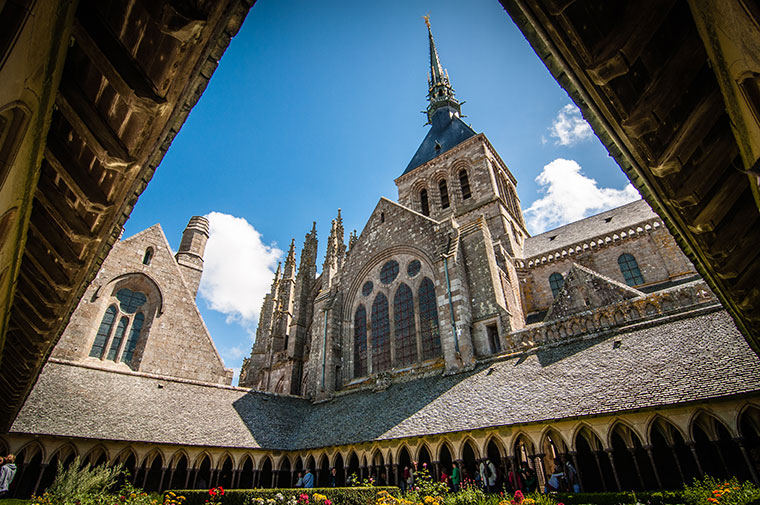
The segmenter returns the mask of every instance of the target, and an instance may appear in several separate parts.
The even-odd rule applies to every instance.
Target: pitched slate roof
[[[282,449],[298,449],[474,429],[677,404],[760,391],[760,359],[750,349],[725,311],[717,310],[623,333],[532,351],[526,354],[484,365],[471,372],[442,377],[430,377],[392,385],[382,392],[365,391],[345,394],[323,403],[311,404],[304,400],[230,388],[206,386],[107,372],[52,362],[48,363],[11,431],[113,440],[133,440],[175,444]]]
[[[442,107],[435,112],[432,119],[432,126],[402,175],[406,174],[439,155],[449,150],[464,141],[476,135],[475,131],[468,125],[462,121],[451,107]]]
[[[524,246],[524,258],[529,258],[553,250],[562,248],[583,240],[588,240],[593,237],[610,233],[623,228],[627,228],[644,221],[658,217],[651,209],[646,201],[638,200],[633,202],[560,227],[526,239]]]

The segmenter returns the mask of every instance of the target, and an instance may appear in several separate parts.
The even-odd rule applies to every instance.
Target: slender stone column
[[[279,481],[280,471],[278,470],[273,470],[273,486],[274,488],[278,488],[279,486]]]
[[[727,464],[720,446],[720,440],[710,441],[714,446],[725,472],[725,475],[730,477],[731,473],[729,469]]]
[[[617,488],[617,491],[621,491],[622,487],[619,478],[615,464],[614,459],[613,453],[614,449],[608,448],[604,450],[607,453],[613,472]]]
[[[18,495],[19,491],[18,492],[19,483],[23,481],[23,477],[29,464],[28,462],[23,462],[25,463],[21,463],[16,479],[16,485],[7,497],[8,498],[14,498]]]
[[[635,448],[627,448],[633,460],[636,471],[641,488],[642,491],[647,489],[646,488],[642,475],[637,457]]]
[[[167,467],[162,467],[162,470],[158,488],[159,493],[163,492],[163,486],[166,470],[167,472]]]
[[[149,473],[149,469],[146,464],[144,470],[143,468],[144,473],[142,481],[142,485],[140,487],[143,489],[145,489],[146,484],[147,480],[147,477]]]
[[[260,470],[256,469],[254,470],[253,471],[253,485],[254,489],[259,487],[260,475]]]
[[[546,454],[544,453],[540,453],[529,456],[529,460],[532,457],[534,465],[534,469],[537,475],[537,483],[539,490],[544,490],[546,483],[546,473],[543,461]]]
[[[668,446],[670,448],[673,455],[681,480],[682,484],[686,484],[686,481],[681,465],[677,452],[676,448],[674,444]]]
[[[398,486],[401,478],[399,475],[400,467],[399,463],[395,463],[391,465],[393,471],[389,475],[389,484],[391,485]]]
[[[289,487],[294,487],[294,486],[296,479],[297,472],[295,469],[291,469],[291,475],[290,480]]]
[[[212,471],[211,478],[210,480],[214,482],[213,486],[209,486],[212,487],[217,487],[219,482],[219,480],[221,473],[221,469],[215,469],[213,470]]]
[[[168,485],[167,483],[167,488],[171,488],[172,486],[173,481],[175,472],[176,470],[176,466],[172,466],[171,469],[169,480]]]
[[[569,451],[568,453],[572,460],[573,465],[576,471],[580,492],[585,492],[583,483],[582,472],[578,463],[577,456],[577,451]]]
[[[751,459],[749,454],[746,448],[743,437],[738,437],[733,439],[738,446],[742,454],[746,464],[750,472],[752,480],[756,484],[760,483],[755,466]]]
[[[653,452],[653,445],[647,445],[643,447],[647,453],[652,466],[654,475],[656,480],[658,489],[662,489],[663,487],[658,471]]]
[[[608,492],[608,489],[605,477],[601,466],[601,462],[599,456],[600,451],[592,451],[592,452],[594,456],[600,477],[604,492]]]
[[[143,468],[137,467],[135,469],[135,474],[133,475],[132,484],[136,486],[138,481],[138,478],[140,471]]]
[[[508,486],[513,486],[518,487],[519,472],[519,468],[517,458],[516,456],[511,456],[508,458],[509,462],[509,469],[514,477],[514,482],[509,482],[509,474],[506,475],[506,479]],[[523,485],[526,483],[522,483]]]
[[[696,444],[695,442],[687,442],[686,444],[689,448],[691,451],[697,466],[700,477],[704,477],[704,472],[697,453]]]
[[[199,471],[199,469],[195,468],[191,471],[193,472],[193,484],[192,488],[195,489],[197,488],[197,479]]]
[[[39,487],[43,475],[48,465],[47,463],[42,463],[40,466],[40,471],[32,492],[33,495],[38,495]]]
[[[191,473],[195,472],[194,471],[194,469],[186,468],[186,476],[184,484],[184,489],[188,489],[189,482]]]
[[[432,463],[431,461],[432,469],[431,473],[435,482],[439,481],[440,471],[440,462],[438,461],[433,461]]]
[[[363,481],[365,478],[365,466],[360,466],[359,469],[359,476],[361,481]]]

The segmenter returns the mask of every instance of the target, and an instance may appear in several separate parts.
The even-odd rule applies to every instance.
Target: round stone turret
[[[203,268],[203,257],[207,241],[209,237],[209,223],[208,219],[202,216],[193,216],[190,220],[183,233],[179,249],[175,257],[178,264],[181,268],[187,284],[192,293],[196,296]]]

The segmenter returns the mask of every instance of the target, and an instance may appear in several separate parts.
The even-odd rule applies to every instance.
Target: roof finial
[[[432,33],[428,14],[424,18],[428,31],[429,36],[430,68],[428,81],[429,85],[428,101],[430,102],[427,108],[428,123],[432,123],[432,119],[435,112],[441,108],[448,107],[456,116],[461,116],[461,109],[459,101],[455,99],[454,89],[451,87],[447,71],[444,71],[439,58]]]

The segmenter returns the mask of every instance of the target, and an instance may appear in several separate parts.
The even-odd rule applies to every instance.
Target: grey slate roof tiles
[[[526,239],[524,246],[524,258],[527,259],[546,252],[566,247],[581,241],[616,231],[620,229],[631,227],[637,223],[658,217],[651,209],[645,200],[642,199],[560,227]]]
[[[58,363],[48,363],[11,431],[113,440],[134,440],[173,444],[282,449],[300,449],[541,421],[668,405],[760,391],[760,359],[750,349],[727,314],[722,310],[608,337],[578,341],[487,364],[471,372],[442,377],[431,377],[395,384],[380,392],[365,391],[345,394],[325,403],[311,404],[304,400],[228,388],[196,385],[113,373]]]

